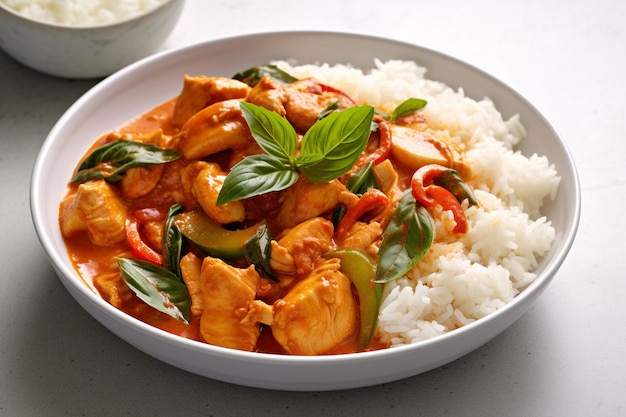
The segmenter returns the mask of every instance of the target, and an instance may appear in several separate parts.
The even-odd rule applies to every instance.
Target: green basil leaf
[[[179,153],[171,149],[163,149],[151,144],[144,143],[120,139],[106,144],[95,149],[79,166],[76,175],[69,181],[72,183],[81,183],[95,179],[104,179],[110,182],[115,182],[121,180],[125,171],[130,168],[144,166],[161,164],[172,161],[180,157]]]
[[[182,234],[180,230],[174,222],[176,216],[183,212],[183,206],[179,204],[175,204],[170,207],[164,227],[163,238],[163,267],[173,273],[178,277],[182,277],[180,269],[180,261],[182,249]]]
[[[375,114],[377,114],[381,116],[386,120],[390,120],[390,115],[386,111],[379,109],[375,109]]]
[[[434,222],[424,207],[418,205],[409,189],[400,200],[392,216],[389,224],[383,233],[381,246],[378,254],[379,258],[374,282],[379,283],[390,282],[403,276],[421,260],[433,243],[435,226]]]
[[[284,84],[290,84],[299,80],[284,71],[279,69],[276,65],[268,64],[269,65],[256,66],[236,73],[232,78],[236,80],[241,81],[249,85],[250,87],[254,87],[264,76],[269,76]]]
[[[334,112],[314,124],[305,134],[302,140],[300,154],[296,159],[296,165],[310,182],[323,182],[330,181],[344,174],[350,170],[364,149],[368,141],[374,112],[374,108],[370,106],[355,106],[339,112]],[[311,159],[312,154],[315,158]]]
[[[255,140],[264,151],[286,164],[293,164],[293,156],[298,144],[298,137],[292,125],[284,118],[278,115],[277,113],[251,103],[247,103],[242,101],[240,105],[243,115]]]
[[[339,101],[335,101],[329,105],[318,115],[317,119],[320,120],[327,116],[333,112],[339,109],[339,105],[340,103]]]
[[[471,189],[461,178],[457,171],[453,169],[448,169],[439,174],[433,181],[433,183],[446,189],[461,203],[467,198],[470,205],[477,205],[478,202]]]
[[[396,107],[392,112],[390,117],[391,121],[395,121],[399,118],[406,116],[417,111],[426,106],[427,102],[426,100],[415,98],[409,98]]]
[[[371,188],[381,189],[374,174],[373,169],[374,164],[371,160],[349,176],[346,182],[346,188],[353,193],[360,197]],[[337,226],[345,214],[347,210],[344,205],[340,205],[333,211],[331,218],[335,226]]]
[[[257,271],[265,275],[270,279],[278,283],[278,278],[274,275],[270,266],[271,252],[271,247],[272,235],[268,225],[264,221],[257,229],[256,233],[248,240],[244,243],[243,250],[244,256],[250,263],[254,265]]]
[[[183,281],[171,272],[161,267],[155,265],[149,262],[127,258],[118,258],[117,261],[122,277],[131,290],[144,302],[157,310],[183,322],[188,323],[190,319],[190,312],[191,300],[187,289]]]
[[[217,199],[217,205],[221,205],[231,201],[235,201],[274,191],[279,191],[287,188],[296,182],[299,176],[297,172],[273,156],[265,154],[250,155],[234,166],[226,177]]]
[[[350,191],[360,196],[372,188],[380,189],[380,185],[379,185],[373,170],[374,163],[371,161],[361,167],[351,175],[348,178],[346,182],[346,188]]]

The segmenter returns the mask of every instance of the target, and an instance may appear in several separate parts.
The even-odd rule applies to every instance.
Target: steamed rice
[[[378,336],[382,342],[401,345],[431,338],[466,325],[503,307],[536,278],[535,269],[540,258],[548,252],[555,238],[555,231],[551,223],[540,213],[544,200],[555,197],[560,179],[554,167],[544,155],[525,156],[513,149],[527,133],[517,115],[505,120],[488,97],[478,101],[465,96],[462,88],[456,91],[442,83],[426,78],[426,69],[413,62],[392,60],[387,62],[375,61],[375,68],[368,72],[346,66],[312,65],[297,66],[283,61],[275,63],[283,70],[299,78],[310,76],[344,91],[358,103],[366,103],[390,110],[409,97],[425,98],[429,103],[422,111],[430,127],[466,151],[465,157],[475,175],[468,183],[474,190],[480,206],[465,207],[469,226],[467,234],[458,237],[451,234],[445,220],[449,213],[438,213],[438,224],[435,243],[421,262],[404,277],[386,285],[378,323]]]
[[[0,0],[5,5],[23,15],[34,20],[52,23],[76,26],[87,26],[109,24],[132,18],[155,8],[168,0]]]

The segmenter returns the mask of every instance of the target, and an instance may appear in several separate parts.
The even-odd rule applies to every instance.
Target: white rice
[[[470,230],[458,239],[451,235],[446,222],[439,224],[436,232],[437,238],[431,249],[417,267],[404,277],[387,285],[380,313],[377,334],[381,341],[399,345],[420,341],[451,331],[485,316],[503,307],[536,278],[535,270],[539,260],[550,248],[556,235],[551,223],[540,214],[544,200],[556,196],[560,178],[553,165],[543,156],[533,155],[528,157],[513,149],[527,133],[517,115],[505,121],[488,97],[478,101],[465,96],[463,90],[455,91],[443,83],[426,79],[426,69],[413,62],[401,61],[375,62],[375,68],[367,72],[346,66],[312,65],[297,66],[283,61],[277,63],[280,68],[299,78],[310,76],[344,91],[358,103],[367,103],[390,110],[406,98],[415,97],[426,99],[429,104],[422,110],[430,127],[444,135],[466,151],[466,159],[471,165],[475,178],[470,181],[480,205],[465,208]],[[449,217],[450,213],[438,213],[441,218]]]
[[[169,0],[0,0],[5,5],[28,18],[39,21],[74,26],[88,26],[110,24],[137,16],[157,7]]]

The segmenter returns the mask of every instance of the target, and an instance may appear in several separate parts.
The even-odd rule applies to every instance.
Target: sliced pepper
[[[445,210],[449,210],[452,212],[456,225],[453,229],[453,233],[466,233],[468,228],[467,219],[461,205],[462,200],[468,199],[471,205],[478,204],[470,188],[463,181],[455,170],[438,164],[430,164],[422,167],[417,170],[412,177],[411,182],[411,188],[413,195],[417,201],[421,203],[424,207],[429,208],[439,205]]]
[[[382,162],[388,158],[392,147],[392,136],[388,121],[380,114],[375,114],[372,121],[377,124],[377,128],[379,132],[379,141],[378,148],[372,153],[361,158],[356,162],[355,167],[359,168],[368,163],[372,162],[376,165]]]
[[[188,212],[182,213],[177,216],[175,223],[183,235],[201,249],[205,254],[221,258],[225,260],[234,260],[243,259],[244,255],[243,249],[245,242],[254,236],[260,224],[257,224],[244,229],[236,230],[232,230],[226,229],[221,225],[210,218],[201,210],[196,210]]]
[[[375,265],[372,259],[363,251],[350,249],[331,251],[323,256],[327,258],[338,258],[341,263],[340,271],[350,278],[356,289],[359,297],[360,323],[360,328],[358,346],[360,350],[364,349],[370,341],[375,332],[380,307],[381,303],[384,284],[377,284],[373,282],[375,271]]]
[[[335,233],[335,238],[339,240],[343,239],[351,228],[363,214],[379,206],[385,207],[389,204],[389,200],[386,194],[379,190],[374,188],[371,188],[363,194],[357,202],[348,208],[345,214],[338,224]]]
[[[460,204],[453,194],[444,188],[436,185],[427,186],[426,193],[427,197],[435,201],[446,211],[451,211],[456,224],[452,231],[454,233],[466,233],[468,228],[467,218]]]
[[[131,216],[126,220],[125,227],[125,232],[132,251],[135,256],[136,257],[141,260],[147,261],[158,266],[161,266],[163,262],[163,258],[161,254],[155,251],[147,244],[143,240],[139,231],[139,222],[135,217]]]

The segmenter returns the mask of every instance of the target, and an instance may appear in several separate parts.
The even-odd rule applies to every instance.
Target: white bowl
[[[31,207],[34,224],[42,245],[63,283],[78,302],[102,324],[128,342],[156,358],[180,368],[214,379],[250,386],[286,390],[324,390],[345,389],[387,382],[422,373],[452,361],[484,344],[511,325],[527,311],[549,284],[564,260],[574,240],[580,216],[580,194],[578,178],[572,158],[564,142],[536,109],[508,86],[472,66],[440,53],[410,44],[363,35],[321,32],[284,32],[241,36],[203,43],[153,56],[122,70],[100,83],[78,100],[61,118],[46,139],[35,165],[31,187]],[[184,73],[231,76],[239,70],[284,58],[295,58],[300,63],[328,62],[333,63],[349,63],[364,68],[371,68],[374,59],[411,59],[429,68],[429,78],[439,80],[457,88],[460,81],[467,95],[476,98],[491,97],[506,118],[519,113],[529,133],[520,150],[529,155],[535,152],[546,155],[555,166],[562,178],[557,198],[545,205],[545,211],[556,230],[556,239],[551,250],[541,261],[537,269],[538,278],[504,308],[462,328],[432,339],[412,345],[371,352],[317,357],[286,356],[235,351],[188,340],[151,327],[115,309],[85,285],[70,263],[57,221],[58,205],[66,190],[65,185],[78,161],[96,138],[179,93]]]
[[[91,26],[71,26],[32,20],[17,12],[0,2],[0,47],[20,62],[38,71],[52,75],[69,78],[94,78],[106,76],[136,61],[156,52],[170,34],[178,21],[184,5],[184,0],[170,0],[165,3],[138,16],[110,24]]]

